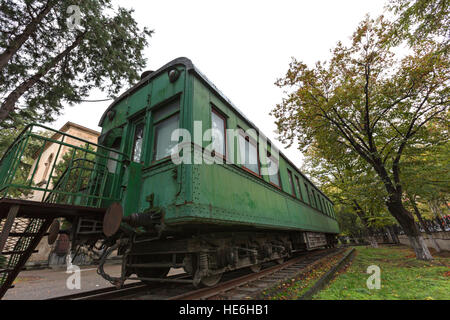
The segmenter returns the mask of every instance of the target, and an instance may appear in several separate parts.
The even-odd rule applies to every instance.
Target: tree
[[[358,27],[352,38],[352,43],[349,47],[339,42],[333,51],[330,61],[323,63],[319,62],[312,68],[294,58],[286,75],[276,82],[279,87],[290,90],[285,99],[272,110],[283,142],[292,142],[297,139],[302,150],[312,144],[325,148],[337,150],[343,148],[368,164],[376,173],[387,195],[384,202],[390,213],[399,223],[407,235],[418,259],[433,259],[414,221],[414,216],[404,207],[401,174],[403,151],[409,146],[429,138],[429,132],[423,127],[431,120],[449,123],[445,115],[449,103],[449,54],[435,54],[437,45],[431,41],[421,42],[411,47],[411,53],[403,58],[397,58],[388,43],[392,25],[382,17],[376,20],[367,17]]]
[[[398,17],[396,21],[394,31],[397,39],[408,39],[409,43],[414,43],[425,38],[434,37],[441,37],[444,45],[448,46],[450,38],[450,5],[448,0],[391,0],[387,7],[391,11],[395,13]]]
[[[434,248],[439,252],[440,248],[426,222],[424,221],[421,210],[419,208],[419,203],[425,204],[437,199],[442,199],[446,202],[445,197],[449,192],[449,184],[450,178],[449,174],[450,144],[448,138],[444,140],[441,139],[431,140],[428,146],[418,145],[408,148],[405,152],[405,158],[402,172],[401,172],[405,195],[407,201],[422,227],[427,234]],[[427,126],[427,130],[438,132],[438,136],[442,136],[442,132],[446,132],[445,128],[441,128],[434,123],[431,123]]]
[[[152,32],[146,28],[140,30],[132,15],[133,11],[119,7],[114,9],[111,0],[1,0],[0,5],[0,89],[2,97],[0,103],[0,129],[36,122],[50,122],[61,111],[63,102],[72,104],[80,101],[88,95],[90,90],[95,87],[107,92],[108,96],[114,97],[126,82],[130,84],[138,78],[138,71],[144,67],[146,61],[142,53]]]
[[[328,194],[335,204],[342,205],[345,209],[340,211],[346,214],[353,213],[360,221],[364,229],[365,236],[370,242],[372,247],[378,247],[375,235],[374,228],[383,226],[387,221],[384,212],[385,210],[383,200],[385,193],[382,189],[373,170],[364,162],[354,157],[344,149],[333,150],[326,148],[318,148],[310,145],[305,154],[305,160],[303,170],[316,180],[318,180],[320,187]]]
[[[19,160],[17,164],[17,168],[14,172],[10,171],[9,182],[18,185],[27,185],[31,183],[30,178],[30,171],[35,160],[35,156],[42,146],[42,140],[33,137],[29,137],[27,141],[27,145],[23,152],[22,156],[17,155]],[[0,139],[0,162],[9,150],[10,153],[14,144],[21,144],[17,140],[17,131],[21,132],[26,128],[24,127],[20,126],[16,128],[3,129],[2,135],[2,139]],[[14,187],[9,189],[8,192],[9,196],[20,197],[27,197],[33,192],[29,189],[23,189]],[[53,132],[42,130],[35,133],[44,137],[50,137]]]
[[[62,159],[56,163],[55,167],[54,174],[50,179],[52,188],[57,191],[75,194],[86,192],[88,188],[92,186],[96,161],[95,148],[86,143],[82,150],[72,149],[63,155]],[[61,194],[55,193],[55,199],[57,202],[64,203],[69,202],[75,199],[75,197],[71,195]]]

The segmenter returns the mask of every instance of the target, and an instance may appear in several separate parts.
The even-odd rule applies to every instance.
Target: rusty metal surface
[[[48,244],[51,245],[56,241],[60,228],[60,224],[58,220],[56,218],[52,223],[49,229],[48,240]]]
[[[9,208],[15,205],[20,205],[20,210],[17,216],[31,218],[46,218],[53,219],[59,217],[75,217],[79,216],[88,217],[103,217],[103,216],[107,208],[94,208],[81,206],[57,204],[17,199],[0,199],[0,219],[6,218],[9,211]]]
[[[226,282],[220,283],[213,287],[199,289],[169,298],[169,300],[194,300],[209,299],[216,296],[222,295],[230,291],[260,280],[266,279],[271,276],[275,275],[282,270],[300,265],[295,273],[297,274],[308,271],[320,262],[329,257],[337,254],[341,252],[341,250],[334,250],[330,252],[330,250],[325,251],[311,252],[304,256],[297,257],[279,265],[264,269],[257,273],[249,274]],[[286,278],[290,278],[291,276],[284,275],[274,280],[269,280],[276,284]],[[313,259],[305,262],[306,258]],[[256,290],[259,291],[263,291],[263,288]]]
[[[9,209],[6,221],[1,225],[0,242],[0,253],[2,253],[3,249],[4,248],[8,238],[15,219],[19,210],[20,207],[16,205],[17,206],[11,206]]]
[[[8,271],[6,277],[2,278],[2,282],[0,288],[0,300],[4,296],[6,292],[11,286],[16,277],[23,267],[41,240],[43,236],[46,232],[50,225],[52,220],[46,219],[42,221],[35,237],[33,237],[24,251],[17,255],[17,261],[15,262],[12,270]]]
[[[108,208],[104,216],[103,223],[103,233],[108,237],[109,237],[115,234],[119,229],[120,225],[122,221],[123,213],[123,209],[120,203],[116,202],[115,202]]]

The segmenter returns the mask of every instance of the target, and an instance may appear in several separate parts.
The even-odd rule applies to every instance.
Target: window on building
[[[179,113],[178,113],[162,121],[155,125],[155,136],[154,159],[156,161],[170,156],[173,152],[175,147],[178,143],[178,141],[172,141],[171,138],[172,132],[178,128],[179,128]]]
[[[276,172],[270,175],[269,176],[269,182],[279,187],[281,187],[280,179],[279,174],[279,164],[275,157],[273,156],[268,152],[267,155],[267,167],[273,169],[271,168],[276,168]]]
[[[213,108],[211,114],[212,144],[213,150],[223,156],[226,156],[226,119]]]
[[[41,182],[46,182],[48,178],[50,168],[52,165],[53,160],[54,156],[53,152],[52,154],[50,154],[47,160],[44,164],[45,168],[44,173],[41,180],[43,181]]]
[[[296,175],[295,177],[296,183],[298,191],[299,197],[302,201],[304,200],[302,195],[300,183],[299,179]]]
[[[256,174],[260,174],[259,160],[257,144],[251,137],[246,136],[242,130],[239,136],[239,148],[241,165],[245,168]]]
[[[287,172],[288,170],[288,175],[289,183],[291,188],[291,192],[294,197],[296,196],[294,184],[293,179],[292,173],[288,168]]]

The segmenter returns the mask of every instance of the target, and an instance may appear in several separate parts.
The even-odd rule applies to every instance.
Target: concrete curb
[[[313,287],[309,289],[306,293],[301,296],[298,300],[310,300],[316,294],[326,286],[333,278],[334,274],[338,271],[343,267],[345,263],[350,261],[354,258],[355,248],[353,248],[348,252],[347,252],[343,258],[341,258],[339,262],[324,275],[315,283]]]

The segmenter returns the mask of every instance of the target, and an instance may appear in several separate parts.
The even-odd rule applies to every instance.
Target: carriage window
[[[178,144],[178,141],[172,141],[171,138],[172,132],[179,127],[179,114],[177,113],[169,118],[158,123],[155,127],[155,139],[154,156],[154,160],[159,160],[170,156],[174,147]]]
[[[255,173],[259,175],[260,171],[259,170],[257,144],[250,138],[244,136],[242,132],[239,136],[239,144],[240,160],[242,165],[246,168]]]
[[[295,178],[297,184],[297,187],[299,195],[299,197],[303,202],[303,198],[300,185],[299,179],[296,175]]]
[[[143,141],[144,127],[144,123],[140,123],[136,125],[135,130],[133,144],[133,151],[132,160],[135,162],[141,162],[142,152]]]
[[[274,166],[276,167],[276,171],[274,174],[270,175],[269,176],[269,181],[273,184],[279,187],[280,187],[279,169],[278,171],[279,166],[278,163],[274,157],[269,154],[267,156],[267,168],[271,168]]]
[[[119,153],[112,150],[108,153],[107,167],[108,171],[109,172],[114,174],[117,166],[117,160],[119,156]],[[115,150],[118,151],[120,150],[121,138],[116,138],[110,148]]]
[[[288,171],[288,175],[289,183],[291,187],[291,191],[293,196],[295,197],[296,196],[295,191],[293,180],[292,173],[290,170],[286,170]]]
[[[320,195],[317,193],[317,197],[320,209],[320,211],[324,212],[324,211]]]
[[[155,123],[165,118],[170,115],[179,110],[179,99],[177,99],[173,101],[166,104],[162,107],[152,112],[152,115],[154,123]]]
[[[211,113],[212,115],[212,142],[213,150],[221,154],[221,155],[226,156],[226,142],[225,138],[226,126],[225,118],[217,113],[213,108]]]
[[[315,191],[308,188],[309,190],[309,197],[311,206],[314,206],[312,207],[317,208],[315,200],[314,192]]]
[[[317,201],[316,194],[314,189],[312,189],[312,194],[314,205],[315,208],[318,209],[319,209],[319,205]]]

